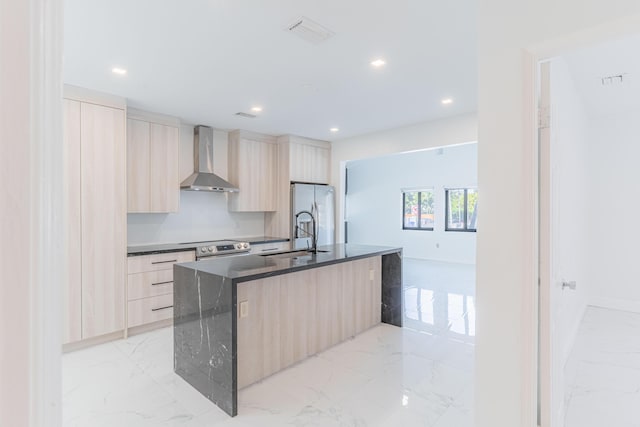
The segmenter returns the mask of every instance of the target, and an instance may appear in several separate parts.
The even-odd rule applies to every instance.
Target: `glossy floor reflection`
[[[565,368],[565,373],[567,386],[565,394],[565,427],[600,427],[605,426],[628,427],[636,427],[640,425],[640,333],[640,314],[594,307],[588,307],[580,326],[572,352]]]
[[[474,270],[472,266],[405,259],[404,273],[405,291],[405,328],[399,328],[383,324],[241,391],[239,397],[239,415],[232,419],[174,374],[172,368],[172,329],[168,328],[63,355],[63,409],[65,426],[245,426],[400,426],[469,427],[473,425],[471,411],[473,403]]]

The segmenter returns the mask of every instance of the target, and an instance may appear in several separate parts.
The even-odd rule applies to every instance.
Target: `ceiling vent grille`
[[[618,85],[623,83],[624,81],[625,74],[618,74],[620,75],[606,76],[601,78],[601,82],[603,86]]]
[[[252,119],[258,117],[255,115],[243,112],[238,112],[234,114],[237,116],[246,118],[250,118]]]
[[[318,44],[328,39],[334,35],[332,31],[308,18],[303,16],[301,16],[295,20],[284,29],[290,32],[313,44]]]

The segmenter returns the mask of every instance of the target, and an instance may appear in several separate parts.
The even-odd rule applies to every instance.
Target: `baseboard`
[[[158,329],[166,327],[173,326],[173,318],[170,318],[139,326],[130,328],[128,330],[128,336],[132,336],[152,331]]]
[[[638,313],[640,313],[640,301],[636,300],[628,300],[615,298],[599,297],[591,297],[588,305],[592,306],[623,311]]]
[[[63,344],[62,351],[64,353],[72,352],[83,349],[113,341],[124,338],[125,331],[123,330],[79,341]]]
[[[143,325],[112,333],[75,342],[63,344],[62,353],[67,353],[88,348],[98,345],[113,341],[124,339],[128,336],[132,336],[152,331],[158,329],[168,327],[173,325],[173,318],[170,318]]]

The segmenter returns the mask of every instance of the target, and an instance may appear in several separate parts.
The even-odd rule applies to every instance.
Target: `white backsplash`
[[[233,213],[227,211],[227,193],[215,193],[180,191],[180,209],[179,213],[163,214],[128,214],[128,246],[144,244],[169,243],[221,239],[238,237],[259,236],[264,235],[264,213]]]

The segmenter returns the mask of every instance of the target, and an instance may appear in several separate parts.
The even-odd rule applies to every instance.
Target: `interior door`
[[[552,401],[552,388],[551,317],[550,303],[551,273],[551,174],[550,151],[551,136],[549,119],[550,115],[550,62],[540,63],[539,74],[539,83],[540,87],[538,103],[539,124],[538,129],[539,159],[539,297],[539,360],[538,391],[538,426],[543,427],[551,427]]]
[[[592,170],[589,155],[589,122],[580,94],[573,83],[572,71],[563,57],[555,57],[541,65],[540,94],[539,156],[540,184],[539,202],[540,234],[539,262],[540,268],[539,309],[540,333],[540,426],[562,427],[565,419],[567,381],[572,381],[572,370],[567,367],[580,325],[589,301],[589,289],[591,254],[588,249],[593,243],[591,230],[592,222],[591,211],[597,212],[597,202],[590,182]]]

